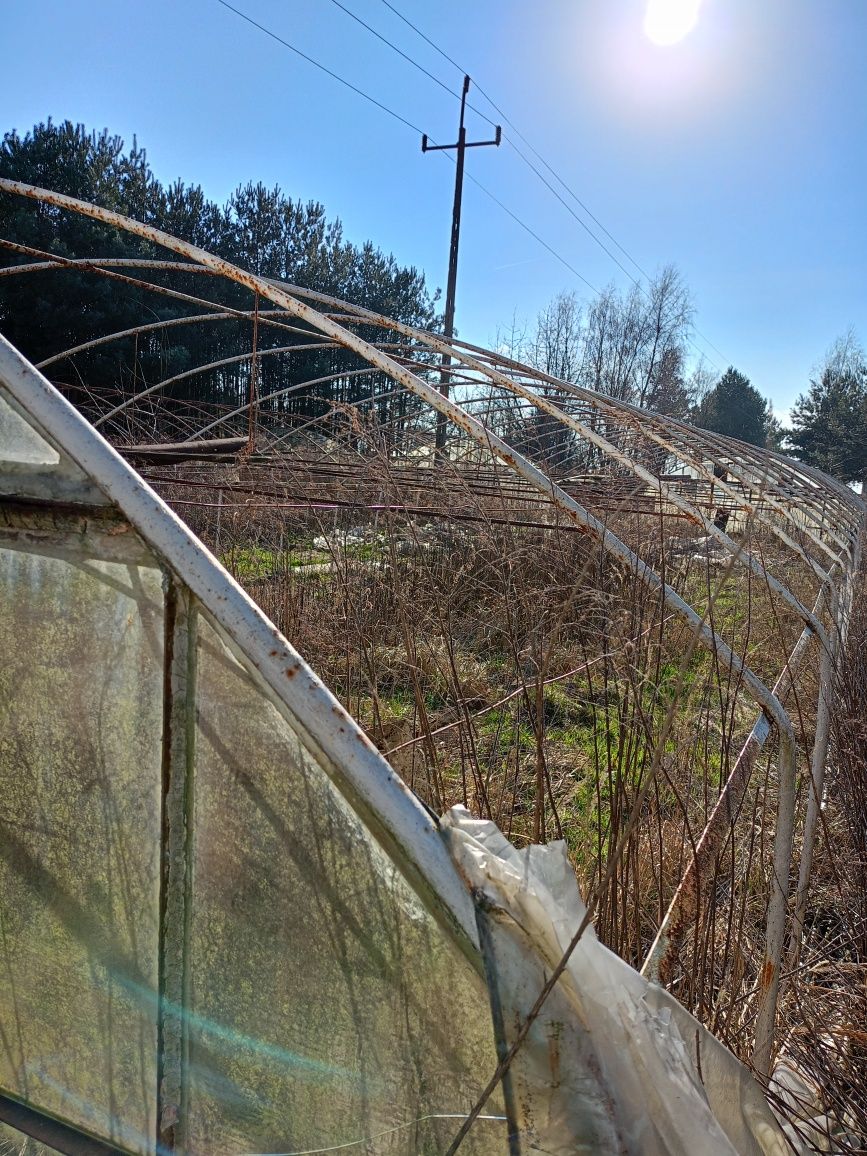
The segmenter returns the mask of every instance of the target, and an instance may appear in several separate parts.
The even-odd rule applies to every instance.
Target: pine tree
[[[436,300],[418,269],[403,266],[368,242],[357,247],[344,239],[340,220],[329,221],[321,203],[294,201],[279,188],[251,182],[239,186],[223,207],[208,199],[201,187],[177,181],[165,187],[157,180],[136,140],[127,152],[120,137],[50,120],[25,135],[8,132],[0,144],[0,175],[58,191],[113,209],[197,245],[251,271],[351,301],[420,328],[437,328]],[[180,314],[204,311],[82,269],[61,269],[0,280],[0,330],[35,362],[91,339]],[[252,339],[249,322],[224,319],[218,324],[184,326],[101,345],[51,370],[59,386],[68,383],[71,398],[93,417],[93,400],[102,390],[136,390],[187,370],[235,355]],[[323,349],[268,355],[269,347],[311,344],[309,339],[262,325],[259,336],[260,362],[259,393],[277,412],[311,416],[328,412],[334,404],[369,396],[379,377],[343,377],[342,370],[355,363],[345,350]],[[32,262],[41,253],[70,257],[172,257],[168,253],[125,232],[74,214],[10,195],[0,195],[0,235],[32,250],[26,253],[0,250],[0,266]],[[247,398],[249,366],[238,362],[179,382],[172,400],[217,403],[233,408]],[[157,278],[171,288],[245,311],[252,308],[252,294],[230,282],[175,271]],[[384,339],[382,327],[362,326],[358,332],[371,341]],[[400,394],[394,404],[402,420],[410,403]],[[325,379],[311,389],[293,387],[313,379]],[[377,403],[383,422],[391,416]]]
[[[694,418],[695,424],[701,428],[760,446],[766,446],[771,423],[768,403],[743,374],[730,366],[716,384],[705,396],[697,408]]]
[[[835,344],[827,356],[818,378],[811,380],[809,391],[798,398],[792,410],[792,428],[787,431],[787,440],[792,453],[807,464],[820,468],[846,482],[862,482],[862,493],[867,493],[867,366],[863,351],[850,333]]]

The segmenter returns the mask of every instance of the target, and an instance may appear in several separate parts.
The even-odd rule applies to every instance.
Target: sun
[[[696,24],[701,0],[648,0],[644,26],[645,33],[652,42],[660,46],[670,46],[684,39]]]

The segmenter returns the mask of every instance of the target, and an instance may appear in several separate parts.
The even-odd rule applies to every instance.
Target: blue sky
[[[391,1],[474,79],[470,102],[499,121],[476,85],[492,98],[644,270],[673,262],[690,288],[698,311],[696,344],[722,369],[731,361],[785,412],[831,341],[851,325],[867,341],[867,227],[864,210],[867,175],[867,0],[702,0],[695,30],[675,46],[657,47],[643,33],[646,0],[479,0]],[[355,242],[367,239],[424,270],[433,286],[445,284],[455,166],[442,154],[422,155],[418,135],[339,85],[214,1],[47,0],[26,4],[3,0],[4,66],[0,76],[0,125],[24,131],[50,115],[140,139],[159,178],[198,182],[218,201],[248,178],[278,185],[295,198],[320,200]],[[469,181],[465,189],[457,312],[459,334],[487,345],[516,317],[530,321],[559,290],[591,291]],[[442,142],[456,139],[458,101],[371,36],[329,0],[232,0],[233,4]],[[594,286],[628,283],[624,275],[506,144],[468,153],[468,170]],[[341,1],[458,93],[462,74],[422,41],[379,0]],[[491,125],[471,111],[467,122],[471,140],[491,135]]]

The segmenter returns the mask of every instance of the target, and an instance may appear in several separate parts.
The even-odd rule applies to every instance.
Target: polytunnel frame
[[[791,687],[795,666],[801,662],[807,644],[814,635],[820,642],[823,672],[836,647],[817,614],[823,604],[823,591],[832,584],[832,575],[820,568],[774,521],[764,519],[787,545],[824,579],[813,611],[807,609],[791,592],[697,508],[678,493],[591,428],[500,372],[464,356],[462,364],[481,373],[569,427],[658,492],[661,500],[676,507],[724,547],[734,563],[744,564],[805,621],[804,631],[771,693],[782,699]],[[702,864],[717,852],[726,828],[738,808],[756,758],[770,733],[764,714],[756,721],[714,808],[667,911],[642,970],[654,980],[668,973],[688,922],[695,917]],[[766,960],[761,974],[764,982],[769,974],[769,961],[782,959],[785,936],[786,878],[794,828],[794,776],[782,779],[774,862],[775,888],[769,909]],[[805,827],[805,854],[802,860],[794,925],[795,938],[802,931],[806,889],[804,865],[810,862],[817,818],[814,800],[822,794],[819,787],[812,788]],[[776,992],[760,1005],[754,1061],[759,1069],[769,1066]],[[145,388],[99,418],[100,423],[181,378],[251,357],[247,354],[200,366]],[[827,694],[823,690],[812,763],[815,784],[822,776],[827,748],[827,718],[830,706]],[[538,372],[536,376],[591,402],[599,410],[623,418],[623,409],[631,412],[634,420],[642,421],[641,412],[621,404],[620,408],[568,383]],[[360,309],[355,311],[369,321],[385,324],[408,337],[422,338],[444,356],[451,347],[427,334]],[[685,453],[642,424],[642,433],[686,461]],[[250,401],[204,427],[196,437],[252,407]],[[760,512],[722,484],[748,514]],[[159,267],[184,270],[184,264],[165,262]],[[317,294],[328,305],[343,306],[342,302]],[[810,537],[830,553],[826,544],[809,530]],[[301,387],[295,386],[267,395],[271,398]],[[709,474],[698,457],[690,463]],[[259,354],[284,352],[284,347],[275,347]],[[831,571],[840,567],[840,555],[835,556]],[[760,1044],[768,1039],[767,1057]],[[724,439],[723,449],[732,449]]]
[[[784,521],[798,522],[769,486],[775,464],[781,480],[785,472],[830,492],[851,508],[854,496],[840,483],[800,463],[703,431],[698,439],[695,430],[682,423],[609,398],[462,341],[450,345],[433,335],[320,293],[269,279],[276,287],[342,310],[330,317],[385,326],[462,363],[540,408],[548,401],[527,393],[520,383],[501,374],[497,367],[507,367],[583,400],[598,412],[641,430],[641,434],[687,464],[749,516],[758,517],[793,552],[806,561],[822,581],[829,576],[778,523],[731,488],[725,479],[709,470],[696,446],[714,446],[726,464],[724,469],[749,486],[760,482],[748,473],[750,464],[759,470],[763,498]],[[218,275],[217,270],[189,263],[130,258],[66,258],[1,239],[1,245],[20,254],[52,259],[0,269],[0,277],[61,268],[82,268],[194,304],[207,305],[219,311],[187,318],[174,318],[105,335],[52,355],[37,366],[43,368],[91,348],[129,336],[200,321],[261,318],[262,322],[305,335],[312,334],[274,319],[285,310],[251,311],[230,308],[159,285],[111,272],[120,267]],[[318,346],[259,349],[192,368],[139,391],[97,419],[97,426],[145,398],[183,379],[220,367],[273,354]],[[640,466],[581,423],[580,432],[605,453],[638,475]],[[809,524],[800,528],[834,562],[839,556]],[[686,508],[676,492],[651,475],[651,483],[664,499]],[[220,424],[268,399],[255,399],[214,421],[207,429]],[[835,538],[844,553],[851,546],[823,516],[820,525]],[[558,421],[571,420],[560,409],[547,409]],[[466,356],[464,350],[488,359],[488,365]],[[799,493],[803,506],[810,506],[808,489]],[[448,371],[453,380],[460,363]],[[199,430],[192,437],[200,437],[206,430]],[[389,347],[377,342],[380,351]],[[805,617],[805,607],[797,611]],[[672,440],[676,431],[680,441]]]
[[[481,374],[594,441],[599,448],[642,477],[642,467],[576,419],[493,368],[462,352],[474,347],[451,345],[437,337],[328,297],[251,274],[195,246],[113,212],[58,193],[2,179],[0,190],[71,210],[129,231],[197,262],[199,267],[176,263],[185,272],[205,271],[224,276],[275,303],[389,375],[398,385],[417,395],[559,508],[575,526],[596,540],[604,551],[621,560],[638,579],[687,622],[699,638],[730,671],[746,683],[763,713],[777,727],[779,788],[771,899],[768,906],[764,964],[761,973],[753,1065],[766,1076],[769,1072],[785,932],[789,868],[794,830],[796,751],[793,727],[780,698],[742,661],[696,611],[599,520],[541,470],[458,405],[375,346],[291,294],[338,306],[351,321],[371,320],[424,342],[429,349],[446,357],[457,355],[465,366]],[[756,466],[760,478],[769,481],[771,461],[778,466],[781,481],[788,472],[832,493],[854,513],[862,504],[842,486],[797,464],[748,450],[739,443],[704,435],[700,440],[704,445],[721,444],[728,469],[744,481],[743,467]],[[550,378],[551,382],[630,425],[643,416],[633,407]],[[850,573],[855,559],[852,536],[842,538],[824,523],[842,548],[837,554],[808,526],[802,528],[832,559],[835,567]],[[817,635],[828,653],[832,646],[818,618],[777,583],[777,589],[805,621],[805,631]],[[675,499],[661,480],[643,471],[659,491],[661,500],[678,506],[707,529],[709,520],[682,498]],[[44,266],[77,265],[101,272],[99,259],[53,259]],[[770,730],[757,724],[751,737],[761,746]],[[772,494],[769,501],[788,521],[797,522]],[[730,539],[721,542],[737,560],[743,551]],[[123,262],[143,266],[159,264],[126,259],[108,259],[104,264]],[[667,444],[660,433],[641,429],[660,444]],[[170,296],[199,301],[187,295],[169,291]],[[686,462],[683,449],[667,446]],[[547,376],[530,371],[540,381]],[[749,508],[742,497],[737,504]],[[752,558],[745,563],[755,569]]]
[[[761,507],[752,504],[708,468],[698,447],[714,447],[725,462],[725,469],[746,485],[762,484],[762,498],[784,522],[798,522],[770,487],[773,464],[778,467],[779,481],[788,473],[836,494],[836,501],[846,503],[851,514],[856,498],[839,482],[799,462],[702,430],[699,438],[694,428],[562,380],[508,358],[458,340],[451,344],[436,336],[318,292],[270,279],[265,280],[279,289],[340,309],[338,316],[355,323],[363,321],[388,328],[429,346],[441,355],[460,359],[464,364],[568,425],[574,418],[525,389],[521,383],[502,374],[497,367],[507,367],[583,400],[598,412],[631,427],[694,469],[748,516],[758,518],[792,551],[812,568],[821,581],[829,576]],[[46,367],[88,349],[130,336],[197,321],[261,318],[264,323],[310,336],[310,331],[297,329],[274,319],[286,310],[248,311],[230,308],[159,285],[111,272],[117,268],[142,268],[162,271],[220,275],[218,270],[190,263],[131,258],[68,258],[50,255],[52,259],[0,269],[0,278],[59,268],[81,268],[194,304],[211,306],[216,312],[185,318],[174,318],[101,336],[48,357],[36,367]],[[296,346],[254,351],[192,368],[141,390],[98,418],[96,426],[178,381],[212,369],[281,352],[317,348]],[[821,526],[837,540],[840,550],[834,551],[809,523],[800,528],[834,563],[852,544],[822,517]],[[618,451],[583,423],[573,428],[639,477],[641,465]],[[685,510],[687,506],[672,488],[651,474],[649,482],[662,497]],[[2,240],[1,245],[23,255],[47,257],[44,251]],[[229,420],[265,399],[257,399],[214,421],[207,429]],[[461,367],[459,362],[447,371],[452,379]],[[799,496],[805,506],[810,492],[802,489]],[[466,356],[468,352],[488,359],[490,364]],[[759,478],[749,473],[750,465],[759,471]],[[809,612],[802,606],[797,611],[804,618]],[[704,516],[697,512],[689,516],[701,521]]]
[[[497,372],[490,374],[496,382],[555,418],[601,450],[607,456],[630,470],[647,485],[658,492],[661,500],[675,506],[692,521],[703,526],[706,533],[720,543],[737,562],[745,565],[760,578],[808,624],[819,637],[825,650],[830,644],[821,621],[755,559],[751,552],[742,550],[726,533],[679,493],[588,426],[504,375]],[[255,358],[331,347],[331,343],[311,343],[300,346],[275,346],[252,354],[245,353],[202,364],[166,378],[139,391],[99,416],[94,425],[97,429],[113,417],[159,391],[201,373]],[[298,390],[340,378],[346,378],[375,372],[369,369],[340,371],[281,389],[242,405],[214,420],[195,433],[193,440],[261,403]],[[179,323],[174,318],[95,339],[46,359],[37,368],[43,367],[105,342]],[[770,523],[786,544],[820,573],[819,577],[826,581],[829,577],[776,524]],[[220,320],[238,315],[234,311],[182,319],[186,323],[205,319]],[[179,270],[185,267],[180,263],[162,263],[161,268]],[[588,400],[587,391],[573,389],[584,400]],[[539,375],[553,384],[562,384],[547,375]],[[656,438],[668,450],[676,452],[673,447]],[[471,368],[480,369],[478,362],[468,362]],[[740,504],[750,513],[754,512],[748,504]],[[413,331],[412,336],[421,336],[420,331]]]

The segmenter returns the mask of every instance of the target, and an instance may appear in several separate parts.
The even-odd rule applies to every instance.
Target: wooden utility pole
[[[465,151],[469,147],[499,146],[501,142],[501,126],[495,126],[495,139],[467,143],[464,124],[466,100],[471,78],[465,75],[462,90],[458,142],[447,145],[429,145],[426,133],[422,138],[422,152],[457,149],[456,176],[444,322],[444,338],[449,343],[453,336],[458,253]],[[450,356],[443,355],[439,389],[444,396],[449,396],[450,375],[448,367],[452,364]],[[446,441],[446,417],[438,413],[435,444],[437,452],[442,452]]]

